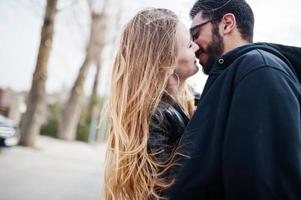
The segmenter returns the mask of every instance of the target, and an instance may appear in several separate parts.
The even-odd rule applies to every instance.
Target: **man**
[[[194,5],[191,11],[192,23],[191,34],[193,39],[200,47],[197,55],[205,73],[209,76],[196,111],[185,131],[182,142],[183,150],[190,158],[185,158],[180,162],[182,166],[175,181],[175,185],[168,192],[169,199],[196,200],[242,200],[301,199],[301,115],[300,111],[301,89],[293,63],[300,58],[295,57],[294,51],[288,52],[289,47],[262,43],[252,44],[253,36],[254,17],[250,6],[243,0],[199,0]]]

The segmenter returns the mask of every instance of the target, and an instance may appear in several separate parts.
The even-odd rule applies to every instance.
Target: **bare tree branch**
[[[73,7],[80,2],[78,1],[80,0],[72,0],[71,3],[70,3],[59,8],[57,8],[57,11],[60,12],[67,10]]]

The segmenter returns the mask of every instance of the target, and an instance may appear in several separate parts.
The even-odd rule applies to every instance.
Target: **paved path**
[[[102,185],[104,153],[105,149],[104,145],[95,146],[79,142],[67,142],[47,137],[40,137],[37,149],[26,148],[17,146],[18,147],[0,149],[0,200],[101,200],[102,189]]]

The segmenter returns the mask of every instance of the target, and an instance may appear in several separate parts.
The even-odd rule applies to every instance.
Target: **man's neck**
[[[239,47],[250,43],[250,42],[247,41],[242,39],[231,39],[233,40],[224,41],[224,50],[223,54],[224,54],[234,49]]]

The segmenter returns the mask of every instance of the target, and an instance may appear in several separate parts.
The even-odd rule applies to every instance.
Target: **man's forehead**
[[[196,15],[195,16],[192,20],[192,21],[191,27],[195,27],[194,26],[202,23],[207,20],[203,18],[202,13],[203,12],[200,12]]]

